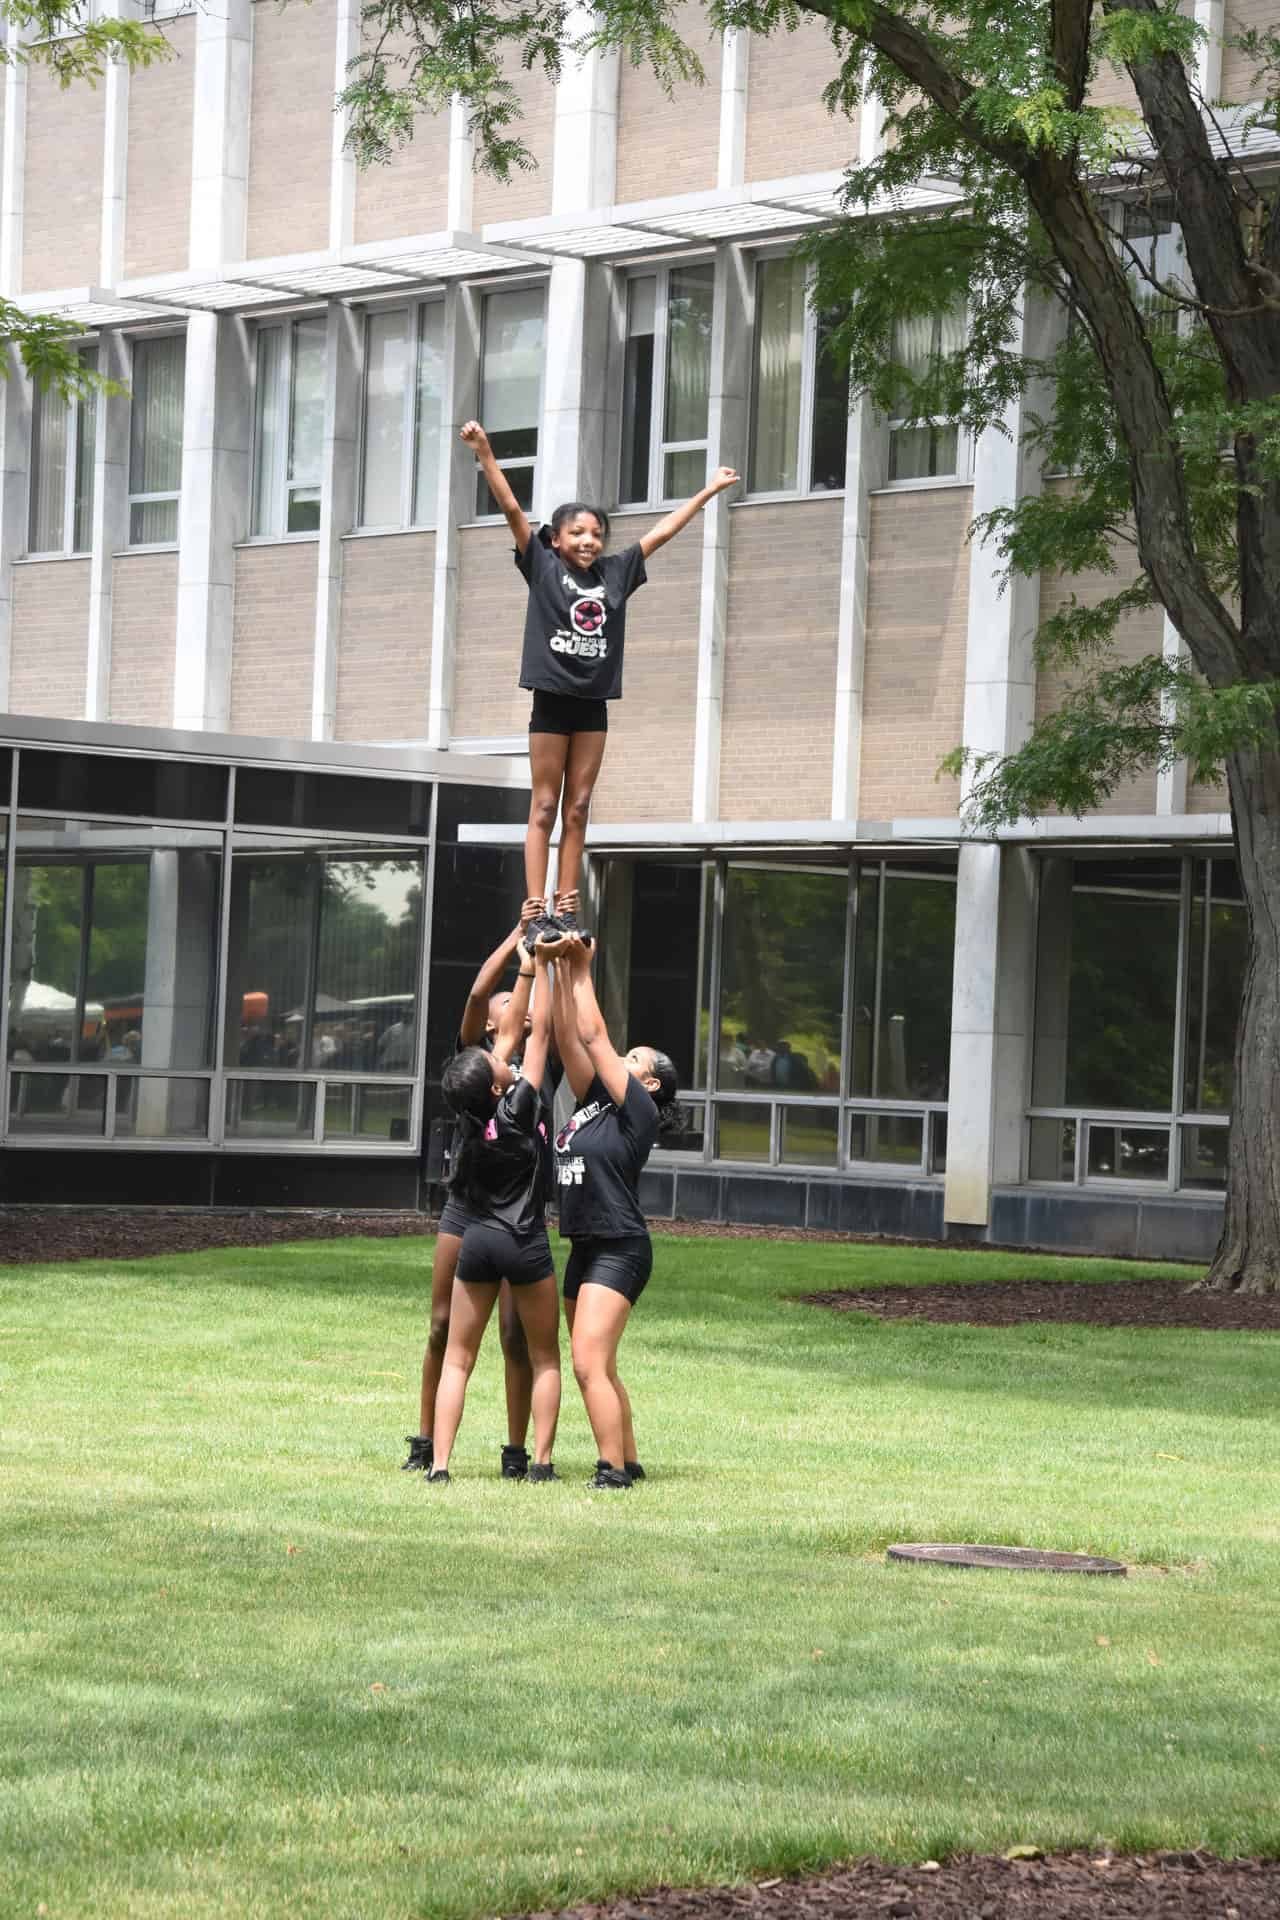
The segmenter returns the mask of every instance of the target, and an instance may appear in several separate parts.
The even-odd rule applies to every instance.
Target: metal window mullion
[[[1174,1037],[1172,1064],[1172,1085],[1170,1089],[1170,1115],[1176,1116],[1182,1105],[1185,1074],[1186,1044],[1186,1027],[1188,1015],[1188,976],[1190,961],[1190,926],[1193,884],[1192,856],[1184,853],[1180,862],[1180,875],[1177,962],[1175,981]],[[1175,1123],[1171,1128],[1166,1184],[1172,1189],[1177,1185],[1179,1131]]]
[[[327,1084],[322,1078],[313,1082],[314,1088],[312,1131],[312,1145],[319,1147],[323,1141],[324,1120],[327,1104]]]
[[[837,1167],[844,1168],[848,1161],[848,1140],[847,1108],[853,1066],[854,998],[855,993],[854,962],[856,947],[859,862],[851,856],[847,865],[847,884],[844,963],[838,1096],[839,1105]]]
[[[873,1096],[879,1096],[880,1037],[881,1023],[883,957],[886,881],[885,861],[877,862],[877,913],[875,971],[872,1018],[871,1083]]]
[[[79,454],[81,404],[78,400],[66,402],[68,414],[66,442],[66,462],[63,491],[63,526],[60,550],[65,556],[75,552],[75,491]]]
[[[82,921],[80,934],[75,1016],[76,1028],[73,1037],[73,1063],[80,1064],[84,1024],[93,902],[93,878],[96,863],[91,859],[86,863],[82,872],[81,911]]]
[[[410,1117],[410,1140],[421,1156],[425,1146],[425,1124],[428,1018],[439,792],[440,783],[436,781],[432,786],[429,814],[429,838],[423,865],[423,908],[421,920],[418,978],[417,1060],[415,1065]]]
[[[769,1165],[776,1168],[781,1162],[781,1155],[783,1124],[782,1110],[777,1101],[771,1100],[769,1105],[770,1119],[770,1154]]]
[[[718,1068],[720,1045],[721,967],[723,943],[723,923],[726,901],[726,884],[727,862],[721,859],[712,864],[714,898],[707,1052],[707,1075],[708,1117],[712,1124],[705,1129],[703,1156],[705,1161],[713,1160],[717,1122],[712,1103],[718,1093]]]
[[[1206,858],[1205,889],[1198,1046],[1197,1053],[1196,1109],[1199,1110],[1203,1097],[1207,1047],[1207,1022],[1209,995],[1211,950],[1212,880],[1212,856]],[[1182,1102],[1180,1098],[1177,1109],[1181,1112]]]
[[[660,502],[664,497],[665,440],[667,381],[667,351],[669,332],[669,268],[660,267],[655,270],[653,385],[651,397],[650,454],[647,498],[650,503]]]
[[[104,1124],[102,1137],[107,1144],[115,1139],[116,1093],[120,1077],[112,1072],[102,1076],[106,1083],[104,1106]]]
[[[7,806],[7,835],[4,859],[3,943],[0,954],[0,1062],[9,1061],[8,1037],[13,943],[14,898],[16,883],[17,827],[17,788],[20,751],[16,749],[11,753],[11,774]],[[9,1109],[9,1071],[6,1067],[3,1088],[3,1101],[0,1105],[0,1138],[7,1137]]]
[[[227,811],[222,833],[221,885],[215,979],[213,1069],[210,1092],[209,1132],[212,1144],[220,1146],[224,1140],[227,1079],[225,1053],[229,940],[233,877],[233,828],[236,769],[234,765],[228,768]]]

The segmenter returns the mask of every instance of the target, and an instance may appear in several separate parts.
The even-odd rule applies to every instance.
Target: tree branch
[[[1074,113],[1083,104],[1088,78],[1092,0],[1052,0],[1052,47],[1054,67],[1066,97],[1066,104]]]

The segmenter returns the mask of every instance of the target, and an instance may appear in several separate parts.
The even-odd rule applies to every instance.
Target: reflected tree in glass
[[[847,880],[845,870],[824,873],[731,867],[727,875],[722,945],[719,1061],[740,1063],[741,1083],[749,1091],[839,1091]]]

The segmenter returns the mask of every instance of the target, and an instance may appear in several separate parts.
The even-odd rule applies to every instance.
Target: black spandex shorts
[[[439,1219],[438,1233],[453,1235],[462,1239],[468,1227],[475,1223],[475,1218],[460,1199],[452,1194],[448,1194]]]
[[[538,689],[533,691],[533,703],[528,732],[568,735],[580,732],[608,732],[608,703],[604,700],[590,700]]]
[[[563,1291],[565,1300],[576,1300],[583,1283],[599,1285],[621,1294],[632,1304],[638,1300],[650,1277],[653,1261],[650,1237],[646,1234],[616,1238],[575,1239],[565,1273]]]
[[[493,1221],[473,1221],[465,1230],[455,1275],[463,1282],[497,1285],[505,1278],[514,1286],[531,1284],[554,1275],[554,1264],[545,1228],[540,1227],[527,1236],[519,1236],[509,1229]]]

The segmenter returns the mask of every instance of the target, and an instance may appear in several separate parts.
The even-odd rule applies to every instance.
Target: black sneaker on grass
[[[501,1475],[504,1479],[523,1480],[528,1476],[530,1469],[529,1453],[525,1447],[508,1444],[503,1446],[501,1454]]]
[[[429,1486],[443,1486],[451,1484],[451,1477],[447,1469],[433,1467],[427,1474],[425,1484]]]
[[[431,1436],[418,1435],[405,1436],[410,1451],[402,1466],[401,1470],[430,1472],[433,1461],[433,1442]]]
[[[625,1470],[633,1483],[645,1480],[646,1476],[642,1465],[637,1461],[624,1461]]]
[[[632,1483],[631,1478],[626,1471],[614,1468],[608,1461],[602,1459],[597,1461],[595,1472],[586,1485],[591,1489],[628,1490]]]
[[[558,1482],[560,1478],[556,1472],[552,1463],[534,1463],[530,1466],[526,1477],[529,1484],[544,1484],[550,1482]]]

